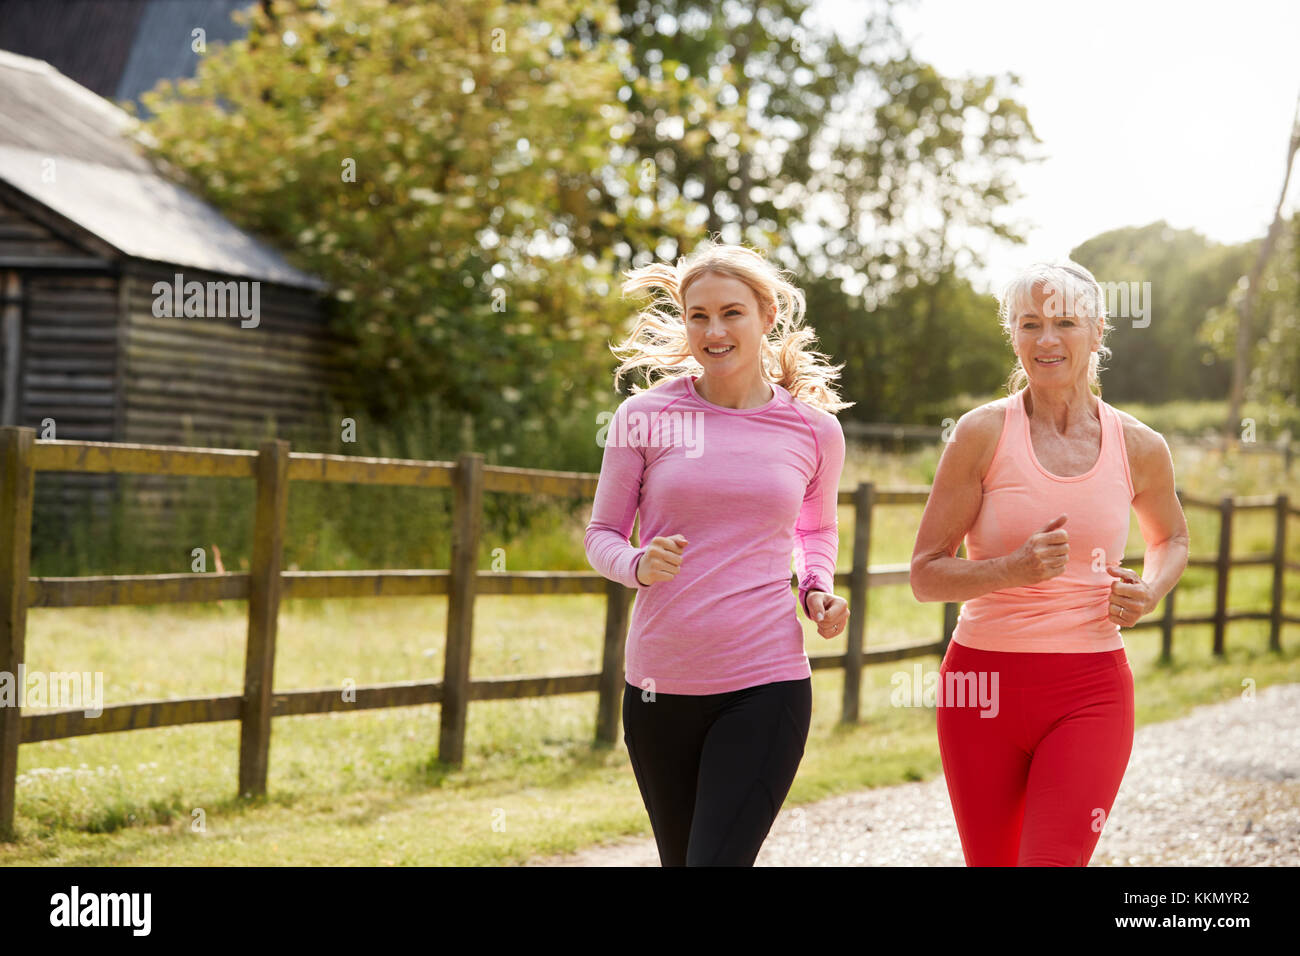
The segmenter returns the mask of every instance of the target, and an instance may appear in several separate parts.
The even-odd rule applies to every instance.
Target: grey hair
[[[1100,361],[1111,358],[1111,351],[1103,342],[1111,326],[1107,320],[1105,295],[1099,283],[1088,269],[1067,259],[1053,263],[1036,263],[1023,270],[1007,283],[999,297],[999,316],[1003,329],[1009,340],[1014,338],[1018,317],[1032,304],[1033,290],[1041,288],[1048,297],[1061,300],[1065,310],[1059,314],[1088,318],[1093,327],[1102,333],[1102,345],[1089,356],[1088,384],[1099,396],[1101,392],[1099,374],[1103,367]],[[1028,384],[1028,375],[1018,357],[1006,384],[1008,392],[1015,393]]]

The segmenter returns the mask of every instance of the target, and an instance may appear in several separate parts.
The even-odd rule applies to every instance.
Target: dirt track
[[[1125,779],[1090,865],[1189,865],[1193,866],[1300,865],[1300,683],[1265,688],[1251,701],[1240,699],[1200,708],[1182,719],[1139,728]],[[944,781],[941,776],[931,781],[865,790],[782,811],[755,863],[760,866],[837,865],[908,866],[964,865]],[[534,859],[529,865],[594,866],[659,866],[653,839],[638,839],[590,848],[576,854]]]

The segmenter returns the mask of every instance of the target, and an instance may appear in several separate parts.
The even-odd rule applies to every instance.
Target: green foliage
[[[1254,307],[1251,330],[1252,350],[1248,366],[1250,374],[1246,384],[1246,396],[1263,402],[1286,406],[1293,414],[1300,405],[1300,214],[1295,214],[1282,231],[1261,276]],[[1246,282],[1245,276],[1232,288],[1226,302],[1211,310],[1199,335],[1226,364],[1231,364]],[[1246,246],[1252,266],[1257,253],[1258,241]],[[1300,429],[1293,429],[1293,434],[1300,435]]]
[[[1192,438],[1220,438],[1227,413],[1227,399],[1213,401],[1195,401],[1185,400],[1149,405],[1144,403],[1116,402],[1117,407],[1131,414],[1167,438],[1177,435]],[[1255,422],[1254,441],[1261,443],[1271,443],[1281,438],[1284,432],[1289,431],[1292,436],[1300,436],[1300,407],[1275,402],[1267,403],[1247,401],[1242,406],[1242,416]]]
[[[978,294],[967,281],[947,270],[929,281],[902,288],[886,301],[871,308],[862,303],[853,311],[838,313],[844,307],[842,294],[824,281],[813,282],[809,292],[810,309],[817,317],[823,348],[847,366],[840,372],[844,395],[861,404],[850,411],[853,417],[868,421],[897,421],[937,425],[952,412],[952,399],[965,393],[995,393],[1010,371],[1010,350],[996,318],[997,304],[993,297]]]
[[[863,39],[848,44],[834,33],[818,34],[802,24],[808,2],[779,0],[729,7],[699,0],[620,0],[621,38],[629,44],[637,74],[660,86],[634,85],[629,102],[637,128],[629,143],[653,158],[666,186],[700,185],[710,231],[731,230],[737,239],[781,246],[781,255],[803,273],[867,281],[871,301],[883,301],[893,291],[975,260],[958,235],[988,231],[1014,239],[1019,235],[996,218],[1003,205],[1016,197],[1015,174],[1036,139],[1023,107],[1011,97],[1017,82],[1013,76],[946,77],[912,54],[893,21],[890,0],[860,3],[854,13],[864,22]],[[688,100],[672,81],[695,82],[713,71],[731,82],[715,89],[719,108],[738,100],[759,117],[753,128],[709,124],[709,144],[697,151],[694,137],[705,113],[703,95]],[[789,240],[795,226],[816,223],[831,232],[828,241],[811,250]],[[676,133],[665,137],[666,117],[684,117]],[[913,214],[919,206],[932,206],[935,215],[921,221]],[[678,29],[662,30],[664,20],[676,21]]]
[[[702,183],[709,227],[772,248],[798,278],[821,349],[843,367],[840,393],[857,404],[844,418],[937,423],[936,406],[962,390],[994,391],[1007,376],[1009,354],[988,298],[977,295],[959,272],[979,260],[966,244],[972,235],[991,234],[1018,241],[1021,236],[1000,214],[1017,196],[1016,173],[1038,141],[1023,107],[1012,96],[1018,81],[1013,76],[946,77],[913,55],[896,28],[890,2],[862,3],[863,39],[855,44],[810,32],[799,22],[807,3],[763,2],[753,16],[731,17],[715,4],[681,0],[653,3],[622,0],[623,32],[640,73],[669,84],[674,71],[693,76],[719,69],[736,84],[734,93],[760,114],[763,143],[752,145],[742,128],[723,128],[714,138],[718,145],[694,153],[688,135],[664,141],[662,116],[679,114],[679,100],[648,97],[636,86],[630,103],[638,125],[631,142],[655,157],[666,181]],[[827,239],[810,247],[790,240],[811,223],[826,229]],[[692,24],[692,30],[662,31],[652,26],[661,15]]]
[[[450,422],[438,441],[470,434],[476,448],[525,465],[569,455],[562,467],[590,467],[594,413],[611,405],[609,346],[634,308],[617,297],[620,269],[685,253],[706,230],[774,252],[808,284],[827,283],[812,323],[837,345],[862,337],[871,322],[933,331],[936,309],[974,301],[956,271],[974,259],[960,238],[980,231],[1015,237],[996,215],[1015,195],[1014,172],[1035,139],[1010,77],[945,78],[912,55],[896,30],[887,0],[866,4],[866,38],[852,45],[803,27],[804,0],[765,0],[755,10],[682,0],[613,3],[341,0],[328,6],[278,0],[250,11],[248,38],[208,52],[195,79],[162,86],[145,100],[155,116],[146,124],[161,156],[239,224],[268,235],[338,290],[337,328],[346,335],[364,410],[393,430],[428,401]],[[864,417],[916,416],[918,380],[898,360],[916,347],[909,334],[845,378],[858,387],[886,376],[856,412]],[[810,213],[816,197],[833,205],[830,240],[811,252],[789,243],[796,226],[822,221]],[[907,212],[924,198],[937,215],[918,223]],[[976,362],[970,375],[984,383],[992,369]]]
[[[161,154],[232,218],[293,250],[295,261],[339,290],[338,326],[352,341],[348,352],[368,410],[388,419],[427,395],[447,411],[473,417],[479,444],[509,453],[514,437],[543,430],[557,405],[591,406],[610,360],[612,254],[590,242],[592,221],[616,222],[640,243],[663,230],[684,232],[685,202],[638,203],[637,171],[629,157],[614,157],[625,127],[617,50],[580,44],[567,28],[583,11],[604,20],[609,7],[565,0],[528,4],[464,2],[427,3],[342,0],[325,11],[281,1],[251,10],[247,38],[207,54],[195,79],[167,86],[146,99],[156,116],[146,125]],[[620,197],[612,208],[597,209],[588,198],[597,179]]]
[[[1230,385],[1232,340],[1226,343],[1227,352],[1216,349],[1198,333],[1212,311],[1222,306],[1240,276],[1245,273],[1253,256],[1252,246],[1226,246],[1211,242],[1192,230],[1176,230],[1161,221],[1144,226],[1114,230],[1094,237],[1071,251],[1071,258],[1090,269],[1100,282],[1150,282],[1149,316],[1137,321],[1132,316],[1115,318],[1106,343],[1114,352],[1101,376],[1106,401],[1165,402],[1177,399],[1211,399],[1224,397]],[[1149,320],[1145,328],[1134,323]]]

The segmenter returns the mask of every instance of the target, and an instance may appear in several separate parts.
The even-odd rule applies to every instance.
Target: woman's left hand
[[[815,622],[822,637],[828,639],[838,636],[846,625],[848,617],[848,605],[846,599],[835,595],[817,591],[808,591],[806,602],[810,620]]]
[[[1112,582],[1109,599],[1108,620],[1122,626],[1132,626],[1142,617],[1151,611],[1157,603],[1149,586],[1134,571],[1118,566],[1107,566],[1106,571],[1118,579]]]

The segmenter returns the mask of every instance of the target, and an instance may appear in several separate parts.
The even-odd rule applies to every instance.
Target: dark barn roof
[[[253,0],[35,0],[0,0],[0,49],[45,61],[69,78],[105,98],[133,101],[142,116],[148,112],[139,101],[140,93],[152,89],[160,79],[180,79],[194,76],[200,56],[192,50],[192,30],[203,28],[207,45],[229,42],[243,36],[247,28],[232,21],[232,12],[256,4]]]
[[[320,280],[289,265],[277,251],[229,222],[214,208],[163,176],[129,135],[133,121],[127,113],[69,79],[47,64],[0,50],[0,182],[33,199],[130,257],[190,267],[321,291],[327,287]]]

